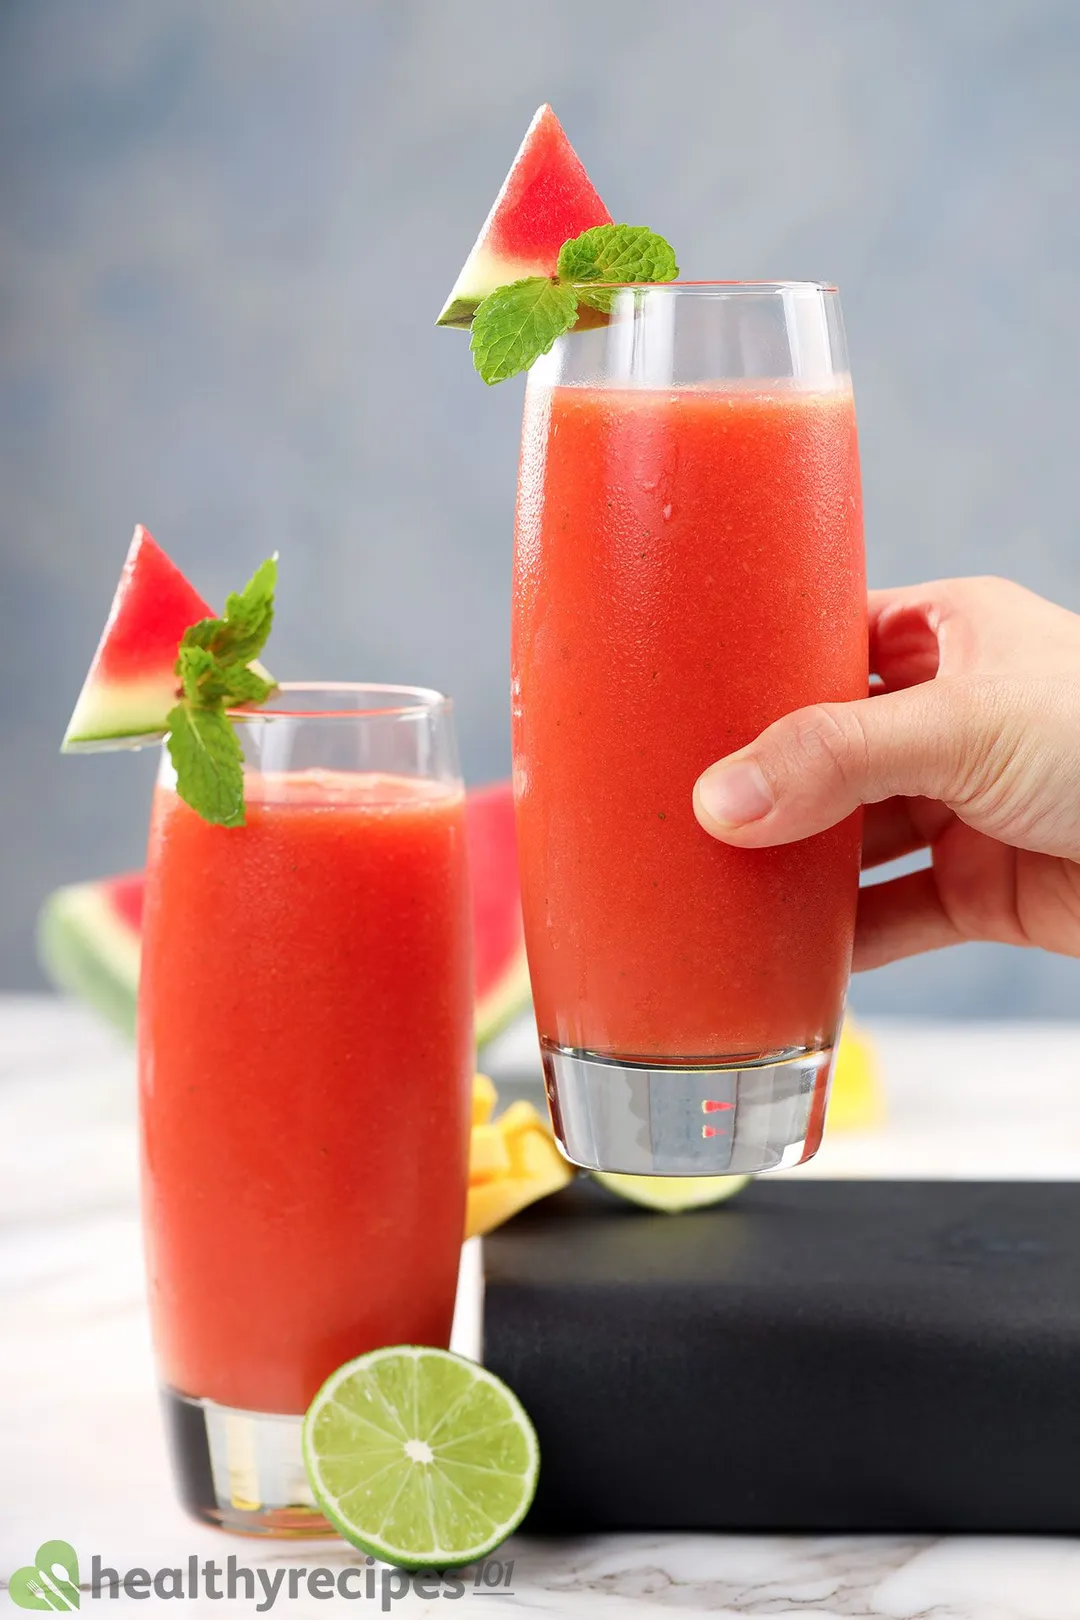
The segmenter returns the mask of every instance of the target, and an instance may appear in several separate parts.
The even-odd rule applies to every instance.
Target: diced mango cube
[[[509,1178],[470,1186],[468,1191],[466,1237],[486,1234],[509,1219],[534,1200],[537,1195],[529,1182]]]
[[[490,1120],[497,1102],[497,1091],[491,1079],[486,1074],[478,1073],[474,1076],[472,1098],[472,1126],[486,1125]]]
[[[531,1203],[563,1187],[573,1178],[575,1171],[559,1154],[545,1121],[530,1103],[518,1100],[493,1122],[474,1125],[471,1142],[466,1237],[488,1232]]]
[[[506,1137],[497,1124],[475,1124],[471,1132],[468,1175],[470,1184],[508,1176],[514,1174],[514,1166]]]
[[[546,1182],[564,1169],[570,1169],[556,1147],[551,1135],[537,1118],[531,1128],[515,1133],[510,1141],[510,1154],[513,1164],[513,1173],[517,1176]]]
[[[534,1106],[526,1100],[517,1100],[508,1106],[496,1122],[505,1133],[511,1137],[523,1131],[530,1131],[538,1127],[546,1131],[548,1129],[546,1120],[542,1119]]]
[[[884,1101],[873,1047],[849,1017],[845,1022],[837,1052],[825,1130],[867,1130],[880,1123],[884,1113]]]

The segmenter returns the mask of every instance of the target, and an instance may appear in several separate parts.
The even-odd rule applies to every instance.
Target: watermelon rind
[[[134,1035],[140,955],[140,934],[118,915],[108,899],[107,884],[88,882],[60,887],[46,900],[39,917],[37,939],[39,961],[46,976],[56,988],[90,1005],[109,1023],[128,1037]]]
[[[83,687],[61,746],[62,753],[84,753],[114,750],[121,747],[136,748],[160,742],[167,734],[166,719],[180,698],[179,684],[174,671],[133,681],[111,682],[97,679]],[[254,660],[248,668],[274,686],[275,680],[261,663]]]
[[[109,683],[99,680],[83,687],[61,746],[64,753],[99,751],[123,746],[134,747],[158,741],[166,734],[165,718],[178,701],[178,682],[174,672],[121,683]]]
[[[501,976],[476,1005],[476,1041],[479,1048],[483,1047],[507,1026],[531,1003],[531,986],[525,948],[522,942],[516,955]]]
[[[478,243],[471,252],[445,305],[436,321],[437,326],[469,330],[479,304],[496,288],[536,275],[538,271],[535,261],[511,259],[483,247]],[[492,211],[498,206],[498,199]]]

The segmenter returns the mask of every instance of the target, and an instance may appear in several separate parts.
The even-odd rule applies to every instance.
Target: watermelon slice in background
[[[42,969],[53,986],[88,1003],[124,1034],[134,1032],[145,874],[137,872],[61,887],[46,900],[39,919],[38,948]],[[511,783],[504,781],[468,794],[466,816],[474,917],[477,1043],[481,1046],[528,1004],[530,994],[521,918]]]
[[[175,668],[179,644],[185,629],[214,613],[141,524],[136,526],[106,624],[63,740],[62,749],[69,752],[111,747],[120,739],[132,743],[160,738],[166,730],[165,718],[177,701],[178,685]]]
[[[590,227],[612,223],[612,217],[593,186],[550,105],[540,106],[479,235],[438,318],[438,325],[468,328],[479,302],[496,288],[528,276],[554,274],[561,245]]]
[[[124,1034],[133,1034],[140,959],[140,938],[145,882],[144,873],[137,872],[61,887],[49,895],[38,917],[38,959],[47,978],[58,989],[85,1002]]]
[[[474,963],[476,982],[476,1020],[478,1045],[482,1045],[522,1011],[531,998],[520,901],[512,785],[508,780],[468,792],[466,803],[466,825],[473,908]]]

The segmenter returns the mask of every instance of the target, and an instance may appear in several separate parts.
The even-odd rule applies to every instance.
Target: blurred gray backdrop
[[[0,987],[35,986],[31,924],[51,885],[141,863],[151,757],[58,758],[58,741],[100,629],[134,520],[144,521],[215,604],[274,546],[282,551],[282,586],[271,660],[278,675],[403,680],[444,686],[457,696],[466,773],[474,782],[507,772],[508,591],[520,381],[486,391],[471,371],[465,338],[431,325],[537,103],[551,100],[615,216],[645,221],[673,239],[686,276],[835,278],[843,290],[861,416],[871,577],[876,584],[960,572],[1003,572],[1080,609],[1078,402],[1080,367],[1080,5],[1057,0],[578,0],[2,0],[0,21]],[[972,948],[884,970],[857,982],[855,1005],[876,1011],[1065,1015],[1080,1007],[1080,964],[992,948]]]

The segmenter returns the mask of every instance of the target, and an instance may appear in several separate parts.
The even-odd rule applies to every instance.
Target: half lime
[[[373,1351],[343,1365],[322,1385],[303,1422],[303,1459],[319,1508],[347,1540],[368,1554],[405,1569],[439,1569],[475,1563],[496,1548],[520,1522],[533,1499],[539,1468],[539,1449],[533,1426],[517,1398],[500,1380],[480,1366],[451,1352],[426,1347],[396,1346]]]
[[[751,1180],[748,1176],[706,1177],[664,1177],[593,1171],[592,1177],[610,1191],[632,1202],[654,1210],[675,1213],[706,1207],[731,1198]]]

